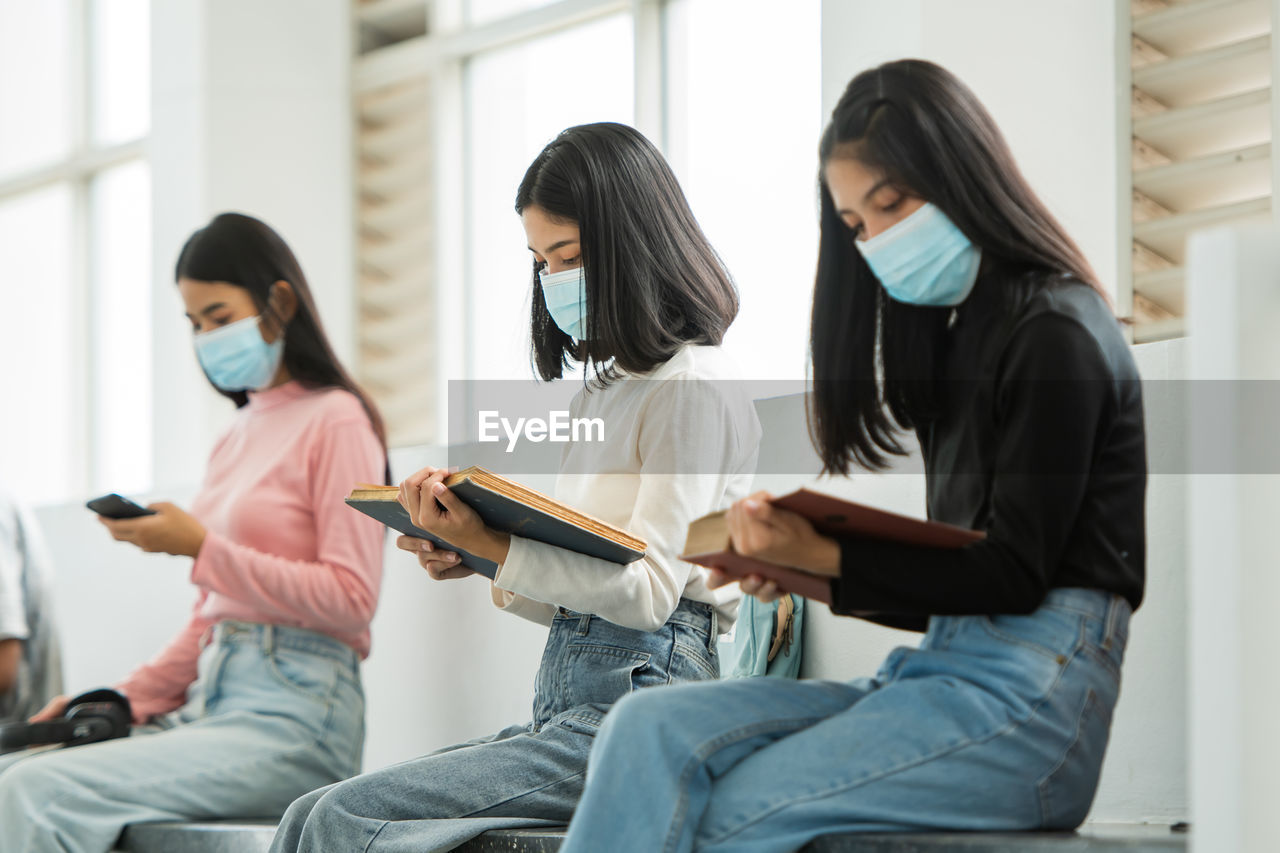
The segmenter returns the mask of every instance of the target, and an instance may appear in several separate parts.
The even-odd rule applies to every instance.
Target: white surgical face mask
[[[268,345],[260,332],[261,316],[255,315],[214,330],[195,335],[194,343],[199,362],[212,382],[224,391],[257,391],[268,385],[274,377],[283,358],[284,334]]]
[[[539,271],[538,276],[542,287],[545,302],[553,320],[563,332],[576,340],[580,340],[584,329],[586,308],[585,270],[581,266],[556,273]]]
[[[975,284],[982,254],[940,209],[927,202],[922,207],[883,232],[868,240],[854,242],[859,251],[890,297],[897,301],[916,305],[953,306],[965,301]]]

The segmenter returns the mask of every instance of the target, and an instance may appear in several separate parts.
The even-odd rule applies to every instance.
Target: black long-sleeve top
[[[841,539],[841,577],[832,581],[833,610],[912,630],[925,630],[929,615],[1034,612],[1051,588],[1090,587],[1123,595],[1136,610],[1144,592],[1146,456],[1140,381],[1130,350],[1107,303],[1089,286],[1067,278],[1033,279],[984,275],[948,330],[942,415],[916,428],[923,454],[929,518],[987,532],[985,540],[952,551],[859,539]]]

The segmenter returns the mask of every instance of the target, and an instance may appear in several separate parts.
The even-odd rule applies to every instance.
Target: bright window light
[[[37,2],[7,1],[0,4],[0,118],[4,125],[0,133],[0,179],[25,171],[49,165],[65,157],[71,151],[73,108],[71,94],[72,64],[69,0],[41,0]]]
[[[532,377],[528,348],[532,260],[514,202],[518,185],[533,158],[558,132],[572,125],[600,121],[633,122],[634,80],[631,16],[619,15],[475,57],[466,66],[467,119],[466,123],[469,309],[469,377],[479,379],[511,379]]]
[[[82,412],[78,404],[78,362],[84,355],[78,324],[78,302],[73,292],[73,193],[70,184],[60,183],[38,191],[0,200],[0,279],[3,283],[7,306],[0,313],[0,362],[6,365],[0,385],[6,404],[4,417],[0,417],[0,484],[29,504],[64,498],[77,484],[81,458],[76,451]]]
[[[150,121],[149,88],[150,23],[148,0],[94,0],[91,17],[93,72],[90,77],[93,89],[92,108],[93,137],[96,144],[109,145],[139,139],[147,133]]]
[[[667,153],[704,231],[727,265],[741,293],[741,310],[724,341],[746,377],[757,379],[804,378],[817,242],[816,151],[821,130],[820,3],[816,0],[795,0],[786,4],[786,14],[776,14],[778,5],[768,0],[673,0],[667,8]]]
[[[93,235],[90,278],[93,355],[91,361],[93,396],[93,457],[92,486],[94,491],[138,492],[149,488],[152,481],[151,388],[151,238],[149,169],[144,161],[134,161],[99,174],[91,186],[90,228]]]

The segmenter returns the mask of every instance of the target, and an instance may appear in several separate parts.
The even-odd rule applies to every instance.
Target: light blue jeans
[[[1130,610],[1124,599],[1094,590],[1059,589],[1031,616],[933,617],[919,649],[898,648],[890,654],[875,678],[845,683],[811,680],[750,679],[679,687],[628,697],[608,717],[597,740],[585,791],[561,853],[689,851],[792,852],[822,834],[859,831],[1071,829],[1083,822],[1093,800],[1118,692]]]
[[[139,822],[227,817],[276,817],[301,793],[358,773],[364,740],[364,702],[355,650],[332,638],[303,629],[225,621],[214,629],[213,639],[200,655],[198,677],[183,708],[134,729],[130,737],[70,748],[21,752],[0,757],[0,853],[43,853],[48,850],[102,853],[112,847],[124,826]]]
[[[270,850],[357,853],[420,853],[449,850],[488,829],[568,823],[582,791],[588,755],[601,720],[614,702],[634,691],[673,682],[713,680],[718,677],[715,614],[709,605],[683,599],[663,628],[651,633],[620,627],[598,617],[561,609],[553,621],[536,681],[532,724],[509,727],[498,734],[461,744],[316,791],[291,805]],[[664,690],[640,692],[664,694]]]

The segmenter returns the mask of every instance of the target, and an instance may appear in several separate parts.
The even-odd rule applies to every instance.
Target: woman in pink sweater
[[[190,620],[168,646],[116,686],[130,701],[135,725],[132,737],[45,752],[30,751],[0,758],[0,851],[108,851],[125,825],[145,821],[279,815],[292,800],[317,787],[349,777],[359,771],[364,735],[364,701],[357,668],[370,649],[369,624],[376,606],[381,574],[382,526],[346,507],[342,499],[355,482],[386,481],[385,441],[378,413],[338,362],[325,336],[300,265],[282,239],[264,223],[243,215],[221,214],[187,240],[177,263],[176,276],[202,368],[215,387],[238,407],[234,422],[212,451],[203,487],[188,512],[170,503],[153,504],[154,515],[126,521],[102,520],[114,538],[150,551],[193,557],[190,579],[199,592]],[[55,718],[66,709],[67,697],[58,697],[33,719]]]

